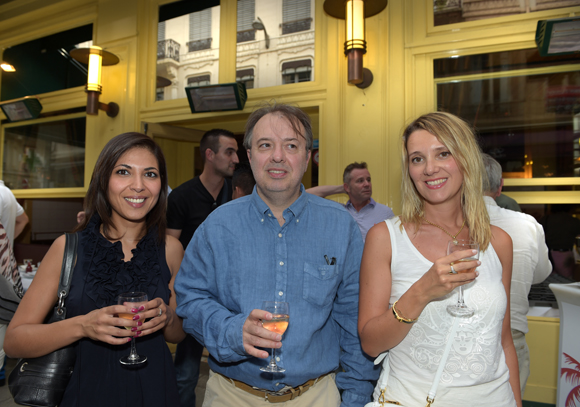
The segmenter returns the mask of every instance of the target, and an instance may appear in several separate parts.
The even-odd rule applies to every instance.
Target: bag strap
[[[442,356],[430,390],[426,399],[427,403],[426,407],[430,407],[435,400],[435,398],[442,374],[452,346],[453,340],[459,324],[459,317],[454,317],[453,325],[452,325],[447,343]],[[386,400],[385,395],[390,369],[389,357],[388,350],[378,356],[375,360],[374,364],[377,365],[382,363],[382,367],[385,374],[385,381],[379,385],[381,385],[380,393],[376,402],[381,406],[392,404],[400,404],[397,402]]]
[[[448,358],[451,348],[456,331],[459,323],[459,317],[454,317],[453,323],[447,343],[433,382],[432,386],[426,399],[427,403],[426,407],[430,407],[433,402],[435,401],[435,397],[445,364]]]
[[[77,256],[78,237],[77,233],[65,233],[65,240],[66,238],[59,285],[57,294],[58,298],[58,303],[54,310],[54,318],[57,320],[64,320],[66,317],[66,308],[64,302],[65,299],[68,295],[72,278],[73,271]]]

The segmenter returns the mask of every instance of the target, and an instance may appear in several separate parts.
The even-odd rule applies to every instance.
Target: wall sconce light
[[[259,16],[252,23],[252,27],[256,30],[264,30],[265,37],[265,41],[266,49],[269,49],[270,41],[269,37],[266,30],[265,26]]]
[[[38,118],[42,110],[42,106],[38,98],[34,97],[28,97],[2,102],[0,104],[0,108],[9,121],[11,122],[34,119]]]
[[[324,5],[324,9],[327,14],[338,19],[344,19],[346,22],[345,54],[348,59],[348,83],[353,84],[362,89],[369,87],[373,80],[372,72],[368,69],[363,67],[363,56],[366,52],[365,29],[365,23],[363,19],[376,15],[386,8],[389,0],[325,0]]]
[[[119,105],[113,102],[106,104],[99,102],[99,96],[102,90],[101,73],[102,66],[106,66],[115,65],[119,62],[119,58],[115,55],[97,46],[92,46],[89,48],[79,48],[70,51],[70,56],[79,62],[88,65],[88,70],[86,90],[87,96],[87,106],[86,111],[88,115],[97,115],[99,109],[105,111],[109,117],[116,117],[119,111]]]

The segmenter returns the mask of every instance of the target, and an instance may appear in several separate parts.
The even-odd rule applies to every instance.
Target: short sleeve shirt
[[[198,176],[191,180],[187,181],[174,189],[168,197],[167,222],[167,228],[181,230],[181,234],[179,239],[185,249],[197,229],[201,224],[214,209],[232,199],[232,190],[230,181],[226,178],[222,189],[216,199],[209,193],[202,183]]]

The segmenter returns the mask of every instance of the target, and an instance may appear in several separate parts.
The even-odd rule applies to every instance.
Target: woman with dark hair
[[[383,360],[383,375],[379,381],[383,399],[396,401],[405,406],[424,405],[436,395],[434,405],[457,407],[466,405],[515,407],[521,405],[517,357],[511,336],[509,302],[512,262],[512,240],[504,231],[491,225],[483,199],[483,179],[485,172],[480,150],[473,132],[463,120],[445,112],[434,112],[419,117],[406,128],[402,138],[402,215],[373,226],[367,236],[361,265],[358,327],[363,351],[374,357],[388,351],[387,359]],[[454,316],[458,287],[464,287],[466,305],[474,309],[473,315]],[[470,259],[476,253],[473,249],[455,251],[447,255],[447,246],[457,245],[460,240],[471,240],[479,245],[479,260]]]
[[[173,283],[183,257],[183,249],[178,240],[165,234],[165,216],[167,196],[167,177],[165,160],[159,146],[147,136],[139,133],[124,133],[109,141],[98,158],[85,201],[86,218],[77,227],[79,242],[70,292],[66,300],[67,320],[48,324],[42,324],[55,305],[65,243],[64,235],[56,239],[41,264],[8,329],[4,348],[11,357],[38,357],[70,344],[75,344],[77,355],[75,368],[60,406],[178,406],[179,402],[174,370],[170,352],[165,342],[177,343],[184,338],[181,319],[175,313],[176,304]],[[127,305],[116,305],[118,295],[129,292],[145,292],[150,300],[138,308]],[[131,337],[137,337],[137,352],[147,357],[147,362],[127,368],[118,361],[129,354]],[[134,314],[132,321],[118,317],[120,313]]]

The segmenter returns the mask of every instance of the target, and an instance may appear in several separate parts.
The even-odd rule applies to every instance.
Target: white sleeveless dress
[[[435,399],[434,407],[516,406],[515,400],[509,382],[509,373],[501,343],[502,323],[506,311],[507,299],[502,281],[502,265],[491,244],[486,251],[480,254],[479,275],[475,281],[464,287],[465,303],[476,310],[473,317],[461,319],[453,339],[449,336],[454,317],[447,312],[446,306],[457,302],[457,290],[428,304],[406,337],[389,352],[390,371],[386,393],[387,399],[398,401],[404,406],[424,406],[447,342],[452,341],[452,347],[441,378]],[[389,229],[392,248],[391,272],[392,276],[391,304],[400,298],[433,264],[415,248],[404,229],[400,231],[400,218],[396,217],[385,221]]]

